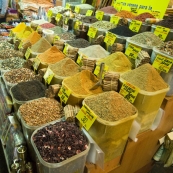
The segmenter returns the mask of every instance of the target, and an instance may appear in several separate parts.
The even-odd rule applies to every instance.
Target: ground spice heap
[[[117,26],[107,21],[98,21],[94,23],[90,26],[100,29],[103,29],[108,30],[116,27]]]
[[[173,16],[171,15],[169,15],[167,19],[162,20],[156,23],[155,25],[157,25],[165,27],[172,29],[173,29]]]
[[[35,73],[31,70],[26,68],[20,68],[18,69],[13,69],[9,71],[4,74],[5,80],[10,83],[15,83],[13,84],[17,83],[22,82],[33,80],[34,80],[36,76],[35,77]]]
[[[49,65],[49,67],[53,72],[55,75],[65,77],[74,75],[79,72],[80,67],[70,58],[65,58],[63,59],[58,62],[54,64]]]
[[[162,52],[167,54],[171,56],[173,56],[173,41],[167,41],[169,42],[165,42],[161,45],[156,48],[158,49]]]
[[[30,102],[25,103],[20,106],[19,111],[21,116],[24,120],[27,125],[32,126],[39,126],[50,122],[56,120],[60,118],[64,115],[63,108],[59,102],[54,99],[46,98],[39,98],[41,99],[37,99]]]
[[[24,44],[29,41],[32,45],[36,43],[36,42],[40,40],[41,36],[40,34],[39,34],[35,31],[33,31],[23,42]]]
[[[107,92],[101,93],[95,96],[91,96],[85,99],[84,98],[84,103],[98,116],[104,120],[112,122],[113,121],[117,121],[122,119],[133,115],[136,114],[137,111],[135,107],[130,103],[122,96],[118,93],[114,91],[111,91]]]
[[[0,53],[0,60],[6,59],[14,57],[22,57],[20,58],[24,57],[24,54],[20,51],[11,49],[7,49],[3,50],[1,48]]]
[[[85,70],[81,71],[82,72],[76,74],[71,77],[67,78],[63,81],[66,86],[73,92],[76,94],[81,95],[90,95],[95,94],[103,92],[102,91],[101,87],[98,87],[98,88],[94,90],[90,90],[90,88],[92,88],[98,81],[98,80],[95,76],[95,75],[91,73],[91,72],[87,70]]]
[[[143,44],[150,47],[157,46],[161,45],[163,42],[162,40],[153,33],[151,32],[145,32],[141,33],[131,37],[130,40],[135,42],[136,43]]]
[[[28,27],[24,27],[26,28],[22,31],[18,33],[16,34],[18,35],[16,35],[18,39],[26,39],[33,31],[31,27],[27,26]]]
[[[39,58],[41,62],[51,64],[55,63],[65,58],[65,56],[59,49],[58,50],[56,46],[52,46],[51,48],[47,50],[43,53],[39,55],[38,54],[38,58]]]
[[[65,40],[74,40],[75,39],[75,35],[73,33],[69,32],[65,32],[63,33],[62,33],[58,35],[60,38],[60,39]]]
[[[22,22],[23,23],[19,23],[16,27],[12,29],[12,32],[15,33],[20,32],[25,29],[26,25],[26,24]]]
[[[94,23],[98,21],[98,19],[94,16],[86,16],[82,18],[82,22],[87,23]]]
[[[105,13],[109,14],[113,14],[117,13],[117,11],[114,7],[110,6],[106,6],[108,7],[104,7],[100,9],[99,10],[99,11],[103,11]]]
[[[36,80],[32,80],[32,81],[23,82],[19,83],[11,88],[11,91],[14,98],[15,99],[19,101],[27,101],[43,97],[45,96],[45,89],[46,89],[44,85],[40,82]]]
[[[60,27],[58,26],[54,26],[56,27],[50,28],[50,30],[54,31],[54,34],[59,34],[64,33],[64,30]]]
[[[116,52],[101,60],[98,62],[104,62],[106,66],[107,64],[108,68],[109,66],[108,71],[117,72],[124,72],[130,70],[131,70],[131,63],[127,58],[122,52]]]
[[[147,63],[131,71],[129,71],[125,73],[120,77],[124,80],[125,80],[133,85],[134,85],[140,89],[143,90],[150,92],[152,92],[168,88],[168,86],[161,77],[154,67]]]
[[[75,125],[75,124],[64,121],[65,122],[58,122],[52,125],[52,124],[45,127],[44,127],[36,132],[33,137],[33,140],[43,160],[49,163],[57,163],[62,162],[67,159],[71,158],[71,157],[80,153],[87,149],[88,145],[88,143],[87,139],[80,129]],[[63,168],[64,173],[65,172],[69,172],[69,167],[67,166]]]
[[[117,16],[126,18],[130,19],[134,19],[135,17],[135,15],[131,12],[125,10],[121,10],[121,11],[115,14]]]
[[[33,45],[31,47],[32,52],[41,53],[42,53],[49,49],[50,47],[51,49],[51,45],[43,36],[40,40]]]
[[[55,27],[55,25],[51,23],[46,23],[39,25],[43,28],[47,29]]]
[[[140,21],[145,22],[146,18],[155,18],[153,15],[147,12],[143,13],[142,13],[136,16],[135,19],[135,20],[139,20]]]
[[[71,41],[67,41],[66,43],[73,47],[80,48],[84,48],[90,46],[90,44],[87,40],[81,38]]]

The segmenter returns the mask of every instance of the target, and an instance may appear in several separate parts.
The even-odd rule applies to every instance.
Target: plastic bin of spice
[[[88,146],[87,149],[61,162],[57,163],[49,163],[45,161],[44,161],[39,152],[33,140],[34,135],[41,129],[49,125],[46,125],[44,126],[43,126],[34,131],[31,137],[31,142],[36,154],[38,158],[39,164],[40,164],[39,167],[40,168],[42,173],[73,173],[77,172],[79,173],[83,173],[85,165],[86,159],[87,156],[90,149],[90,143],[88,142]],[[50,126],[52,123],[52,125],[59,121],[55,121],[50,123],[49,124]],[[87,140],[88,141],[88,138]]]
[[[164,81],[170,86],[170,90],[166,93],[166,96],[172,96],[173,94],[173,66],[172,66],[169,71],[168,73],[162,72],[160,74]],[[153,63],[155,59],[157,56],[158,55],[160,55],[172,60],[173,58],[173,56],[171,56],[163,52],[162,52],[155,47],[154,46],[153,51],[151,57],[151,62]]]

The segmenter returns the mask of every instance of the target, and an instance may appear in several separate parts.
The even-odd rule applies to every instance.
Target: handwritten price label
[[[133,31],[134,32],[139,32],[140,28],[141,28],[142,22],[137,20],[132,20],[129,26],[129,29]]]
[[[170,28],[166,28],[161,26],[157,26],[154,32],[154,34],[160,38],[161,40],[165,41],[165,40],[167,36],[170,31]]]
[[[102,11],[97,11],[96,13],[96,17],[98,20],[102,20],[104,15],[104,12]]]
[[[96,38],[95,37],[97,33],[97,28],[91,27],[90,25],[87,35],[92,38]]]
[[[129,44],[125,52],[125,53],[129,58],[136,59],[138,55],[138,54],[141,50],[141,48],[136,46],[132,44]]]
[[[47,70],[43,77],[44,78],[46,83],[49,84],[50,84],[54,76],[54,75],[53,71],[49,68],[47,68]]]
[[[57,34],[53,39],[53,43],[54,45],[56,41],[60,40],[60,38]]]
[[[117,11],[121,11],[122,7],[122,6],[121,2],[114,2],[114,7]]]
[[[78,30],[79,29],[79,25],[83,24],[82,23],[81,21],[76,21],[74,27],[74,29]]]
[[[96,116],[93,111],[86,105],[84,104],[76,116],[76,117],[84,127],[87,131],[88,131],[94,122],[97,118],[97,114]]]
[[[111,46],[113,45],[116,39],[116,35],[110,32],[107,32],[105,37],[104,42]]]
[[[52,10],[48,10],[47,15],[47,17],[51,18],[53,14]]]
[[[138,94],[139,90],[139,88],[138,88],[135,86],[134,86],[126,81],[125,81],[122,86],[119,93],[126,99],[131,103],[135,103],[134,102]]]
[[[94,74],[98,77],[99,76],[100,68],[100,64],[97,64],[95,70],[94,69]],[[108,71],[109,67],[106,65],[105,65],[103,70],[102,79],[104,79],[104,76],[107,71]]]
[[[33,62],[33,66],[34,70],[37,70],[40,64],[41,63],[39,58],[37,57],[36,57]]]
[[[28,59],[29,59],[31,53],[31,49],[29,48],[28,48],[25,54],[25,58]]]
[[[78,15],[80,11],[80,7],[76,6],[74,11],[75,11]]]
[[[66,104],[68,100],[68,98],[69,98],[71,94],[71,90],[66,87],[63,85],[60,90],[58,94],[59,98],[60,96],[61,101],[65,103]]]
[[[119,23],[120,17],[118,16],[111,16],[110,21],[110,23],[112,23],[116,25]]]
[[[72,8],[71,7],[69,3],[66,3],[66,4],[65,8],[68,9]]]
[[[82,66],[82,62],[83,56],[82,55],[78,55],[78,57],[76,63],[80,66]]]
[[[23,42],[21,41],[18,47],[18,49],[21,49],[23,44]]]
[[[155,59],[152,65],[152,66],[158,70],[163,72],[168,73],[170,69],[171,68],[173,63],[173,59],[168,58],[159,54],[158,54]]]
[[[57,17],[55,18],[58,23],[61,19],[63,17],[61,16],[63,15],[59,13],[55,16]]]
[[[86,15],[87,16],[92,16],[93,12],[92,10],[87,10]]]
[[[65,46],[63,50],[63,52],[66,56],[68,53],[68,49],[69,45],[66,43],[65,42]]]

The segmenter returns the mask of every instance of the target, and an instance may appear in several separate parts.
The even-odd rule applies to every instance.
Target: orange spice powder
[[[33,32],[23,41],[24,43],[24,44],[28,41],[33,45],[34,44],[41,39],[41,35],[39,34],[35,31]]]

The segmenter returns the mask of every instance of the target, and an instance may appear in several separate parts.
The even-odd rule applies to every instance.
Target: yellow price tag
[[[131,44],[129,44],[125,52],[125,53],[129,58],[136,59],[138,55],[138,54],[141,50],[141,48],[135,45]]]
[[[96,17],[98,20],[102,20],[104,15],[104,12],[102,11],[97,11],[96,13]]]
[[[87,10],[86,15],[87,16],[92,16],[93,12],[92,10]]]
[[[52,17],[53,13],[52,10],[48,10],[47,15],[48,17]]]
[[[60,96],[61,101],[65,103],[66,104],[68,100],[69,96],[70,98],[71,90],[67,88],[67,87],[63,85],[60,90],[58,94],[59,98]]]
[[[63,52],[66,56],[68,53],[68,49],[69,45],[66,43],[65,42],[65,46],[63,50]]]
[[[36,57],[33,62],[33,66],[34,70],[37,70],[40,64],[41,63],[39,58],[37,57]]]
[[[74,11],[79,14],[80,10],[80,7],[76,6]]]
[[[78,30],[79,29],[79,25],[83,24],[82,23],[81,21],[76,21],[74,27],[74,29]]]
[[[170,69],[171,68],[173,63],[173,59],[168,58],[159,54],[158,54],[155,59],[152,65],[152,66],[158,70],[163,72],[168,73]]]
[[[53,39],[53,43],[54,45],[56,41],[61,39],[60,38],[57,34]]]
[[[118,16],[111,16],[110,21],[110,23],[112,23],[116,25],[119,23],[120,17]]]
[[[44,78],[46,83],[49,84],[50,84],[54,76],[54,75],[53,71],[49,68],[47,68],[46,72],[43,77]]]
[[[139,32],[140,28],[141,28],[142,22],[137,20],[132,20],[129,26],[129,29],[133,31],[134,32]]]
[[[126,81],[124,82],[123,83],[123,84],[121,88],[119,93],[126,99],[131,103],[135,103],[134,102],[138,94],[139,90],[139,88],[138,88],[135,86],[134,86]]]
[[[67,16],[64,21],[64,22],[67,26],[69,18]]]
[[[80,66],[82,66],[82,62],[83,56],[82,55],[78,55],[78,57],[76,63]]]
[[[21,41],[18,47],[18,49],[21,49],[23,44],[23,42]]]
[[[13,33],[12,30],[10,30],[9,37],[13,37]]]
[[[88,131],[94,122],[97,118],[97,114],[96,116],[93,111],[86,105],[84,104],[76,116],[76,117],[87,131]]]
[[[100,64],[97,64],[95,68],[94,73],[97,77],[99,76],[100,68]],[[109,67],[106,65],[105,65],[103,70],[102,79],[104,79],[104,76],[107,71],[108,71]]]
[[[41,29],[41,26],[38,26],[36,30],[38,32],[39,29]]]
[[[121,2],[116,2],[114,3],[114,7],[117,11],[121,11],[122,7],[122,6]]]
[[[70,9],[71,8],[69,3],[66,3],[66,4],[65,8],[68,9]]]
[[[95,38],[97,32],[97,28],[91,27],[90,25],[87,35],[92,38]]]
[[[116,35],[110,32],[107,32],[105,37],[104,42],[111,46],[113,45],[116,39]]]
[[[61,19],[62,17],[62,14],[61,13],[57,13],[56,18],[55,18],[58,23]]]
[[[154,34],[160,38],[161,40],[165,41],[165,40],[167,36],[170,31],[170,28],[166,28],[161,26],[157,26],[155,29]]]
[[[152,11],[152,15],[157,19],[160,19],[160,13],[161,15],[160,11]]]
[[[29,59],[31,53],[31,49],[29,48],[28,48],[25,54],[25,58],[28,59]]]

